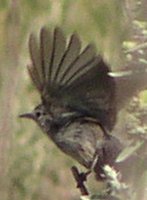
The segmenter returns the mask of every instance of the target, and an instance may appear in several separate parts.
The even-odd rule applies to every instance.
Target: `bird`
[[[44,26],[41,28],[39,38],[37,38],[35,34],[32,33],[29,38],[29,47],[31,62],[27,67],[29,75],[33,83],[40,95],[41,103],[35,107],[32,112],[21,114],[20,117],[34,120],[42,130],[55,144],[60,150],[77,161],[88,169],[94,168],[93,169],[98,180],[102,180],[104,176],[103,166],[107,164],[113,166],[117,157],[123,148],[122,142],[115,136],[111,134],[117,119],[117,114],[126,101],[135,94],[138,88],[133,87],[131,95],[123,97],[123,92],[126,85],[122,86],[124,82],[128,82],[134,85],[134,82],[129,80],[136,80],[130,73],[120,72],[118,73],[112,72],[110,66],[106,63],[101,55],[97,54],[95,46],[92,43],[83,48],[78,34],[74,33],[67,39],[63,31],[60,27],[55,27],[53,31]],[[142,84],[138,84],[142,89]]]

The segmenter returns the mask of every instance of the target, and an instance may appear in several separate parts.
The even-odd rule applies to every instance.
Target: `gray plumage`
[[[47,28],[43,27],[40,32],[40,37],[39,41],[33,34],[30,35],[29,42],[29,47],[31,59],[31,63],[28,67],[28,71],[33,82],[41,97],[41,104],[36,107],[33,112],[20,115],[22,117],[33,119],[61,150],[75,159],[87,168],[90,169],[96,154],[98,155],[98,159],[94,167],[94,170],[98,179],[102,179],[103,167],[106,164],[113,165],[117,156],[123,148],[119,140],[110,134],[115,124],[118,111],[123,107],[125,102],[129,100],[137,91],[143,88],[142,86],[145,80],[141,82],[136,73],[132,69],[132,74],[128,76],[128,73],[124,74],[118,74],[112,73],[110,68],[104,61],[101,56],[96,54],[95,48],[91,43],[81,51],[81,42],[78,35],[75,32],[70,38],[68,44],[67,44],[65,35],[59,27],[55,28],[52,34]],[[127,96],[126,88],[128,88],[128,94]],[[137,79],[137,85],[135,86],[136,81]]]

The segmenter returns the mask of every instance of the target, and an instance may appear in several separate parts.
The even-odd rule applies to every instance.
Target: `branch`
[[[141,49],[143,49],[147,48],[147,42],[139,45],[138,45],[135,47],[131,49],[125,51],[126,55],[128,53],[132,53]]]
[[[71,169],[72,173],[77,184],[77,188],[79,188],[81,193],[81,194],[85,196],[85,195],[89,195],[89,193],[85,185],[84,186],[84,182],[88,179],[86,179],[88,174],[91,172],[84,173],[80,173],[77,168],[78,167],[73,166]]]

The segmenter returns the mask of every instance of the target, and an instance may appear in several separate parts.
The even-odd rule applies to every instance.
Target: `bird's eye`
[[[36,112],[36,117],[39,118],[41,114],[40,112]]]

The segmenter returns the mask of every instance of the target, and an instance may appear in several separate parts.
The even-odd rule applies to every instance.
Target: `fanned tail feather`
[[[32,80],[34,84],[39,91],[43,102],[48,108],[53,102],[51,101],[59,102],[56,104],[61,104],[60,106],[77,112],[81,114],[85,113],[87,117],[88,116],[93,117],[110,130],[111,130],[115,122],[116,115],[115,96],[115,87],[114,78],[110,77],[107,72],[110,72],[109,66],[105,63],[100,55],[96,55],[96,50],[94,45],[91,44],[87,45],[81,52],[81,42],[77,34],[75,33],[70,37],[68,45],[66,43],[66,39],[61,29],[56,27],[51,35],[47,28],[43,27],[40,32],[40,46],[37,42],[37,39],[32,33],[29,40],[29,46],[32,63],[28,68],[29,73]]]
[[[65,73],[65,72],[68,68],[74,61],[78,56],[80,52],[81,47],[81,43],[79,38],[77,34],[73,34],[70,39],[68,46],[65,52],[64,53],[63,57],[56,72],[54,81],[58,83],[60,83],[61,79]]]
[[[34,34],[31,34],[29,40],[29,48],[32,61],[32,74],[34,70],[34,73],[35,79],[38,80],[39,85],[40,84],[39,88],[42,88],[43,86],[43,74],[42,65],[41,61],[40,50],[37,39]]]

